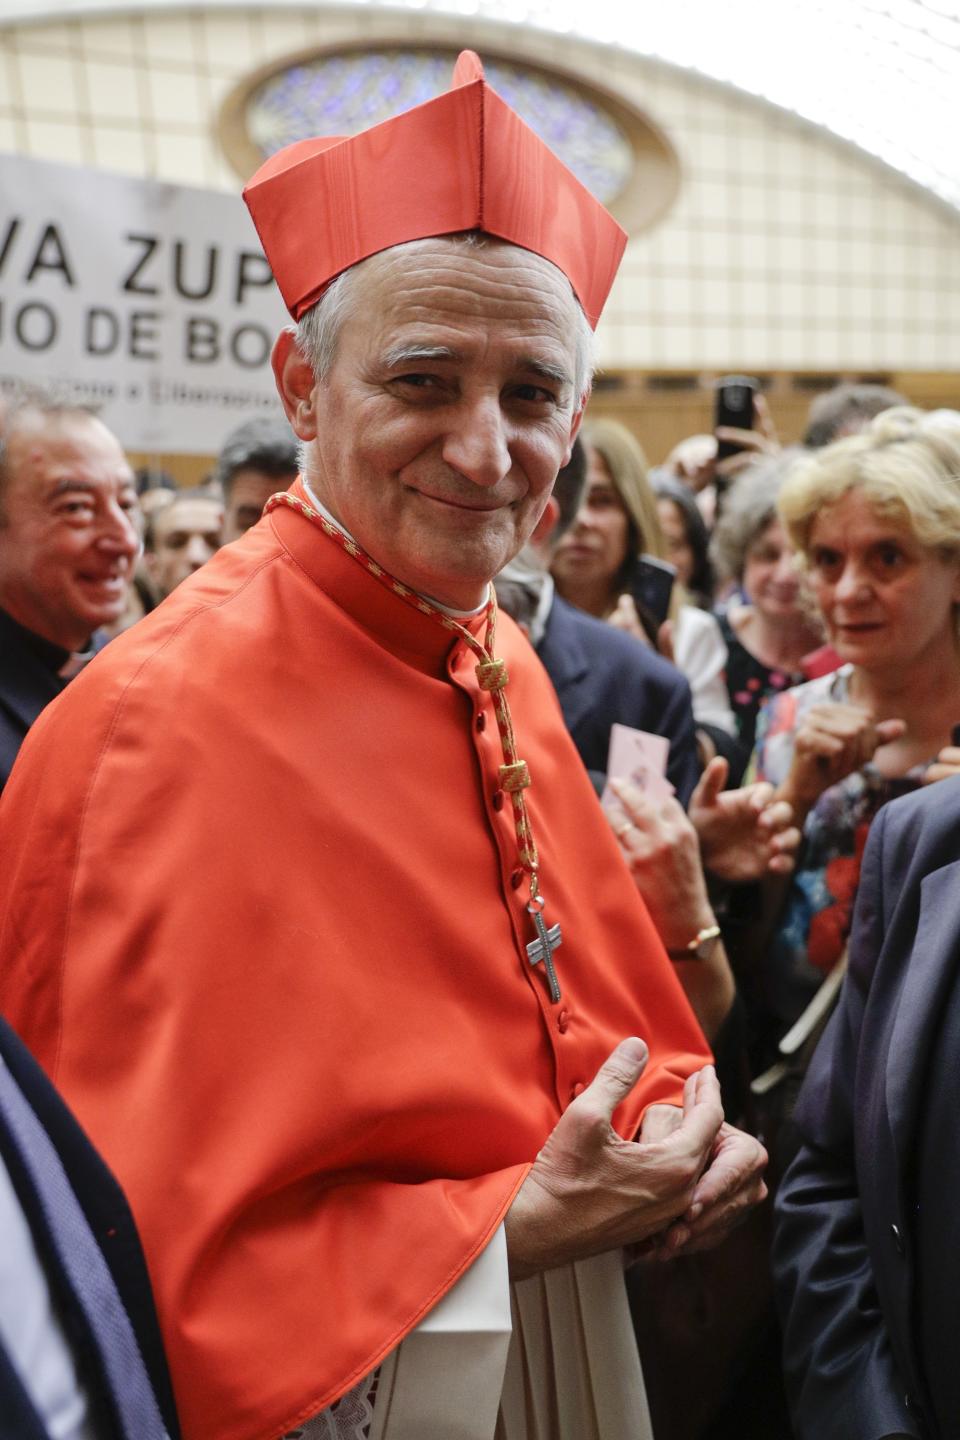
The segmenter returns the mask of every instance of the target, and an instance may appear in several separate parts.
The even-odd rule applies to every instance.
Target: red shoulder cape
[[[649,1102],[679,1100],[683,1078],[709,1054],[564,729],[548,679],[520,632],[504,621],[501,635],[518,746],[534,777],[529,799],[550,918],[564,928],[557,960],[564,997],[554,1006],[524,953],[532,933],[523,906],[510,804],[498,802],[499,731],[465,643],[403,604],[299,514],[280,509],[108,649],[47,709],[29,737],[0,806],[5,858],[0,886],[0,1004],[50,1073],[124,1185],[141,1226],[187,1440],[270,1440],[331,1402],[379,1362],[468,1267],[502,1219],[533,1158],[572,1095],[627,1033],[649,1041],[651,1062],[617,1122],[629,1134]]]

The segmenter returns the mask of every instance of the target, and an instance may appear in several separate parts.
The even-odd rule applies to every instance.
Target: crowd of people
[[[617,226],[494,94],[468,54],[449,93],[392,123],[390,161],[358,139],[347,167],[327,164],[327,142],[267,162],[246,195],[295,327],[276,341],[277,413],[229,433],[208,481],[192,490],[131,465],[102,419],[32,392],[7,406],[0,430],[0,1237],[0,1435],[195,1440],[470,1440],[884,1440],[960,1436],[960,1395],[949,1355],[956,1225],[939,1173],[957,1163],[948,1089],[954,1031],[951,825],[960,750],[960,412],[923,412],[882,386],[841,386],[816,401],[802,443],[782,447],[761,394],[751,428],[689,438],[650,466],[639,412],[628,427],[589,405],[591,336],[624,243]],[[472,96],[482,113],[479,214],[464,214],[460,186],[417,185],[424,136],[454,177],[474,142]],[[380,225],[346,234],[323,217],[376,192]],[[498,222],[503,188],[517,169],[537,178],[526,202]],[[923,1055],[943,1082],[936,1104],[918,1101]],[[595,239],[588,255],[561,216],[574,212]],[[310,220],[291,244],[291,196]]]

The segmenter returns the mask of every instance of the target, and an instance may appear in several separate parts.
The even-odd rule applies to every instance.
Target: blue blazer
[[[918,1267],[917,1226],[937,1255],[937,1293],[959,1297],[941,1323],[954,1345],[960,1319],[960,1254],[952,1236],[930,1234],[930,1215],[917,1216],[915,1185],[923,1159],[924,1120],[933,1095],[954,1104],[960,1077],[960,1053],[933,1074],[941,1024],[948,1013],[957,1034],[960,987],[960,781],[957,777],[887,804],[873,822],[864,858],[850,944],[848,972],[841,998],[809,1069],[795,1115],[804,1145],[783,1180],[778,1200],[774,1263],[785,1334],[785,1366],[799,1440],[874,1440],[892,1433],[949,1440],[960,1435],[960,1412],[946,1430],[939,1428],[929,1403],[930,1357],[919,1354],[916,1304],[924,1279]],[[960,1178],[960,1125],[955,1146],[927,1158],[955,1197]],[[940,1394],[958,1393],[954,1361],[937,1377]]]
[[[172,1392],[146,1266],[133,1218],[118,1184],[38,1064],[5,1021],[0,1018],[0,1051],[16,1082],[56,1148],[75,1193],[106,1260],[129,1316],[171,1440],[178,1440],[179,1433]],[[31,1408],[24,1405],[24,1392],[0,1344],[0,1437],[22,1440],[47,1440]],[[36,1222],[30,1211],[30,1188],[23,1184],[19,1166],[0,1115],[0,1146],[32,1228]],[[65,1286],[58,1261],[38,1231],[37,1246],[44,1258],[52,1288],[63,1298]],[[82,1318],[68,1311],[67,1320],[80,1350],[84,1350]]]
[[[671,664],[630,635],[570,605],[557,595],[553,600],[544,635],[537,650],[558,695],[565,723],[588,770],[605,774],[611,726],[616,722],[667,737],[671,743],[666,773],[685,809],[701,773],[697,756],[690,688],[684,676]]]

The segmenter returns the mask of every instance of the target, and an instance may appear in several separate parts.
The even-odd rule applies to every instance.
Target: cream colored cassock
[[[618,1251],[556,1269],[512,1285],[507,1284],[506,1244],[502,1225],[483,1254],[413,1333],[382,1363],[372,1415],[366,1401],[370,1379],[363,1380],[337,1415],[328,1411],[293,1434],[303,1440],[439,1440],[652,1440],[652,1430],[623,1279],[623,1255]]]

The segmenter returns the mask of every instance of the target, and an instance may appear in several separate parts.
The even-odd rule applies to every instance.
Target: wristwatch
[[[668,958],[675,960],[696,960],[705,961],[709,959],[715,946],[719,941],[721,933],[720,928],[716,923],[700,930],[692,940],[685,947],[667,950]]]

